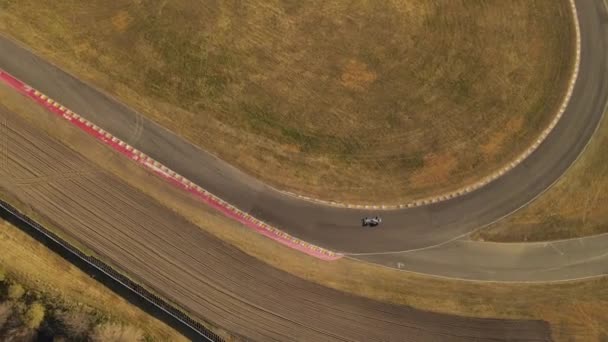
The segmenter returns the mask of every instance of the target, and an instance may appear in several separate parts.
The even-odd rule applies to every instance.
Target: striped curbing
[[[18,92],[32,100],[49,111],[66,120],[81,130],[125,156],[135,161],[140,165],[156,174],[175,186],[192,194],[202,202],[253,230],[284,245],[319,259],[328,261],[339,260],[343,255],[311,244],[290,235],[240,210],[207,191],[126,143],[87,120],[35,89],[29,86],[6,72],[0,69],[0,80]]]

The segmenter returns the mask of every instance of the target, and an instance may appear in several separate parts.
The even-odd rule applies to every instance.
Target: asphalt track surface
[[[0,105],[0,121],[4,123],[3,140],[6,148],[0,169],[0,188],[4,194],[30,206],[65,237],[75,240],[112,264],[116,264],[134,280],[145,285],[189,312],[196,318],[209,322],[248,340],[267,341],[481,341],[550,341],[549,325],[545,322],[470,318],[426,312],[356,297],[309,282],[273,268],[212,236],[113,175],[100,169],[83,155],[66,146],[61,137],[66,134],[84,141],[91,141],[83,132],[62,129],[53,137]],[[50,114],[37,120],[42,127],[56,127],[65,124]],[[86,155],[104,152],[105,146],[92,141]],[[152,186],[170,187],[159,179]],[[111,162],[122,162],[122,157],[116,155]]]
[[[532,243],[490,243],[461,239],[435,247],[417,251],[383,254],[358,255],[356,259],[403,270],[442,277],[480,281],[511,282],[555,282],[593,278],[608,274],[608,233],[603,235],[560,241]]]
[[[444,244],[492,222],[514,211],[529,202],[558,179],[579,154],[590,138],[603,113],[607,97],[606,70],[606,8],[601,0],[578,0],[577,4],[581,33],[581,69],[571,100],[560,122],[539,148],[526,160],[504,176],[475,192],[447,201],[422,207],[384,212],[382,229],[360,229],[360,217],[378,214],[361,210],[333,208],[300,200],[274,190],[149,121],[133,111],[5,39],[0,37],[0,67],[45,93],[125,141],[237,207],[297,237],[320,246],[349,254],[369,254],[416,250]],[[398,254],[381,254],[382,258],[357,257],[388,265],[396,263],[390,257]]]
[[[407,337],[417,341],[473,340],[549,340],[548,326],[541,322],[475,319],[429,313],[359,298],[313,284],[272,268],[203,232],[109,174],[93,173],[94,177],[78,177],[54,180],[45,176],[48,170],[35,169],[41,165],[56,165],[57,160],[66,161],[64,168],[90,170],[86,160],[53,139],[13,120],[15,143],[12,157],[20,158],[21,174],[29,174],[27,190],[14,193],[72,236],[114,262],[131,275],[202,319],[208,320],[242,336],[257,340],[402,340]],[[422,249],[422,257],[409,259],[412,267],[423,267],[427,273],[443,274],[441,270],[428,270],[426,264],[434,262],[444,269],[452,269],[449,260],[462,258],[463,245],[472,243],[454,239],[504,216],[526,204],[554,182],[578,156],[597,126],[606,102],[606,11],[602,1],[578,0],[577,4],[581,26],[582,45],[580,74],[570,103],[561,121],[541,146],[525,161],[500,179],[477,191],[456,199],[423,207],[383,213],[384,223],[381,230],[364,230],[359,227],[359,217],[372,214],[359,210],[332,208],[307,202],[279,193],[143,118],[136,113],[5,39],[0,37],[0,67],[52,97],[132,145],[234,205],[304,240],[339,251],[354,253],[380,253]],[[397,254],[359,255],[366,260],[390,265]],[[590,253],[604,250],[606,244],[595,238],[579,244]],[[501,267],[521,277],[521,261]],[[490,245],[480,243],[478,251],[488,250]],[[489,269],[483,275],[496,274],[496,269]],[[532,260],[545,259],[531,253]],[[590,259],[603,261],[601,254]],[[441,245],[439,254],[431,247]],[[472,270],[465,262],[465,273]],[[42,175],[42,183],[34,180]],[[558,261],[558,269],[565,264]]]
[[[570,102],[561,120],[549,136],[529,158],[499,179],[482,188],[467,195],[443,202],[415,208],[382,212],[383,223],[380,229],[361,229],[360,217],[379,214],[363,210],[336,208],[309,202],[280,193],[144,118],[139,114],[78,80],[5,39],[0,39],[0,67],[29,84],[123,140],[235,206],[301,239],[336,251],[348,253],[376,253],[412,250],[437,245],[461,236],[490,223],[514,211],[529,202],[558,179],[579,154],[592,135],[603,113],[608,93],[606,74],[606,8],[601,0],[578,0],[577,4],[581,33],[581,63],[579,76]]]

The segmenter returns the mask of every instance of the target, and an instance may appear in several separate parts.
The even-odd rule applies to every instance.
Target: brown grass
[[[580,158],[555,185],[532,204],[503,220],[474,234],[472,238],[490,241],[510,242],[527,241],[543,241],[587,236],[608,232],[608,209],[604,203],[608,203],[608,156],[606,148],[608,144],[608,122],[603,120],[587,149]]]
[[[86,315],[80,312],[57,310],[53,313],[55,317],[62,322],[67,335],[75,339],[83,339],[89,335],[90,330],[91,326],[90,319]]]
[[[340,79],[343,86],[349,90],[362,91],[366,90],[377,78],[377,74],[373,71],[369,70],[367,65],[357,60],[351,59],[346,64],[343,68],[342,73]]]
[[[92,336],[92,342],[127,342],[140,341],[144,338],[143,333],[140,329],[130,326],[125,326],[118,324],[106,324],[96,327]]]
[[[121,33],[126,31],[130,24],[133,19],[129,14],[127,11],[119,11],[117,14],[112,17],[111,21],[114,28],[117,32]]]
[[[132,186],[157,199],[166,206],[213,234],[276,267],[301,277],[340,290],[384,301],[408,305],[418,308],[455,314],[484,317],[545,319],[551,323],[554,336],[558,341],[580,341],[599,340],[608,334],[608,278],[569,283],[529,285],[521,284],[489,284],[443,280],[375,266],[345,259],[334,262],[324,262],[310,258],[273,242],[211,211],[186,194],[169,186],[162,180],[148,173],[133,163],[126,163],[124,158],[97,144],[91,144],[90,138],[74,130],[34,105],[0,87],[0,94],[9,108],[20,108],[24,118],[53,135],[82,154],[90,157],[98,166],[119,176]],[[5,244],[9,251],[21,251],[30,245],[21,243],[21,239]],[[81,299],[87,302],[94,302],[95,294],[89,286]],[[35,257],[30,267],[35,270],[41,270],[40,257]],[[69,292],[73,283],[56,286],[63,291]],[[73,267],[65,266],[66,277],[71,275]],[[10,231],[15,236],[24,236],[19,231]],[[111,305],[117,305],[114,298]]]
[[[425,156],[423,163],[424,167],[422,170],[418,171],[411,176],[411,180],[417,184],[420,184],[429,186],[436,183],[445,182],[449,179],[457,167],[459,161],[452,155],[445,153],[441,155],[431,154]]]
[[[163,323],[151,317],[112,292],[26,234],[4,221],[0,221],[0,263],[22,283],[30,289],[47,294],[62,301],[68,308],[71,306],[80,310],[87,307],[99,310],[115,320],[122,321],[138,326],[156,340],[186,341],[181,335]]]
[[[494,158],[499,155],[501,150],[505,150],[511,147],[508,143],[508,139],[520,133],[523,128],[524,121],[524,117],[520,115],[517,116],[515,116],[508,121],[503,129],[493,134],[489,141],[481,146],[482,152],[486,159],[490,159]]]
[[[566,0],[522,0],[446,1],[442,0],[392,1],[282,1],[206,2],[197,1],[61,0],[41,3],[35,0],[6,1],[0,9],[0,31],[26,43],[46,57],[119,98],[161,124],[262,180],[280,188],[323,198],[359,202],[377,201],[397,202],[452,189],[499,167],[527,146],[552,117],[564,91],[572,63],[572,27],[563,23],[570,20],[569,6]],[[442,172],[425,158],[432,155],[448,156],[457,162]],[[521,117],[522,126],[508,135],[497,135],[514,116]],[[427,173],[451,174],[430,179],[416,175]],[[507,140],[517,142],[502,149]]]

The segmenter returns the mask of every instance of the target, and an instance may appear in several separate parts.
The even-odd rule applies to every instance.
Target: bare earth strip
[[[489,320],[434,314],[360,298],[317,285],[274,269],[210,235],[161,205],[153,199],[106,172],[97,170],[94,164],[3,108],[1,113],[6,122],[8,153],[6,173],[11,177],[2,177],[2,193],[27,203],[62,232],[88,246],[96,253],[122,267],[127,273],[186,309],[197,317],[207,320],[241,336],[257,340],[360,340],[373,341],[400,340],[407,335],[419,341],[432,340],[510,339],[547,340],[549,331],[545,323],[531,321]]]

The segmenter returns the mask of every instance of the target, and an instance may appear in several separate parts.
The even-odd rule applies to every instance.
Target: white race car
[[[382,221],[383,220],[379,217],[378,216],[374,217],[364,217],[362,220],[362,226],[369,226],[373,227],[379,225]]]

